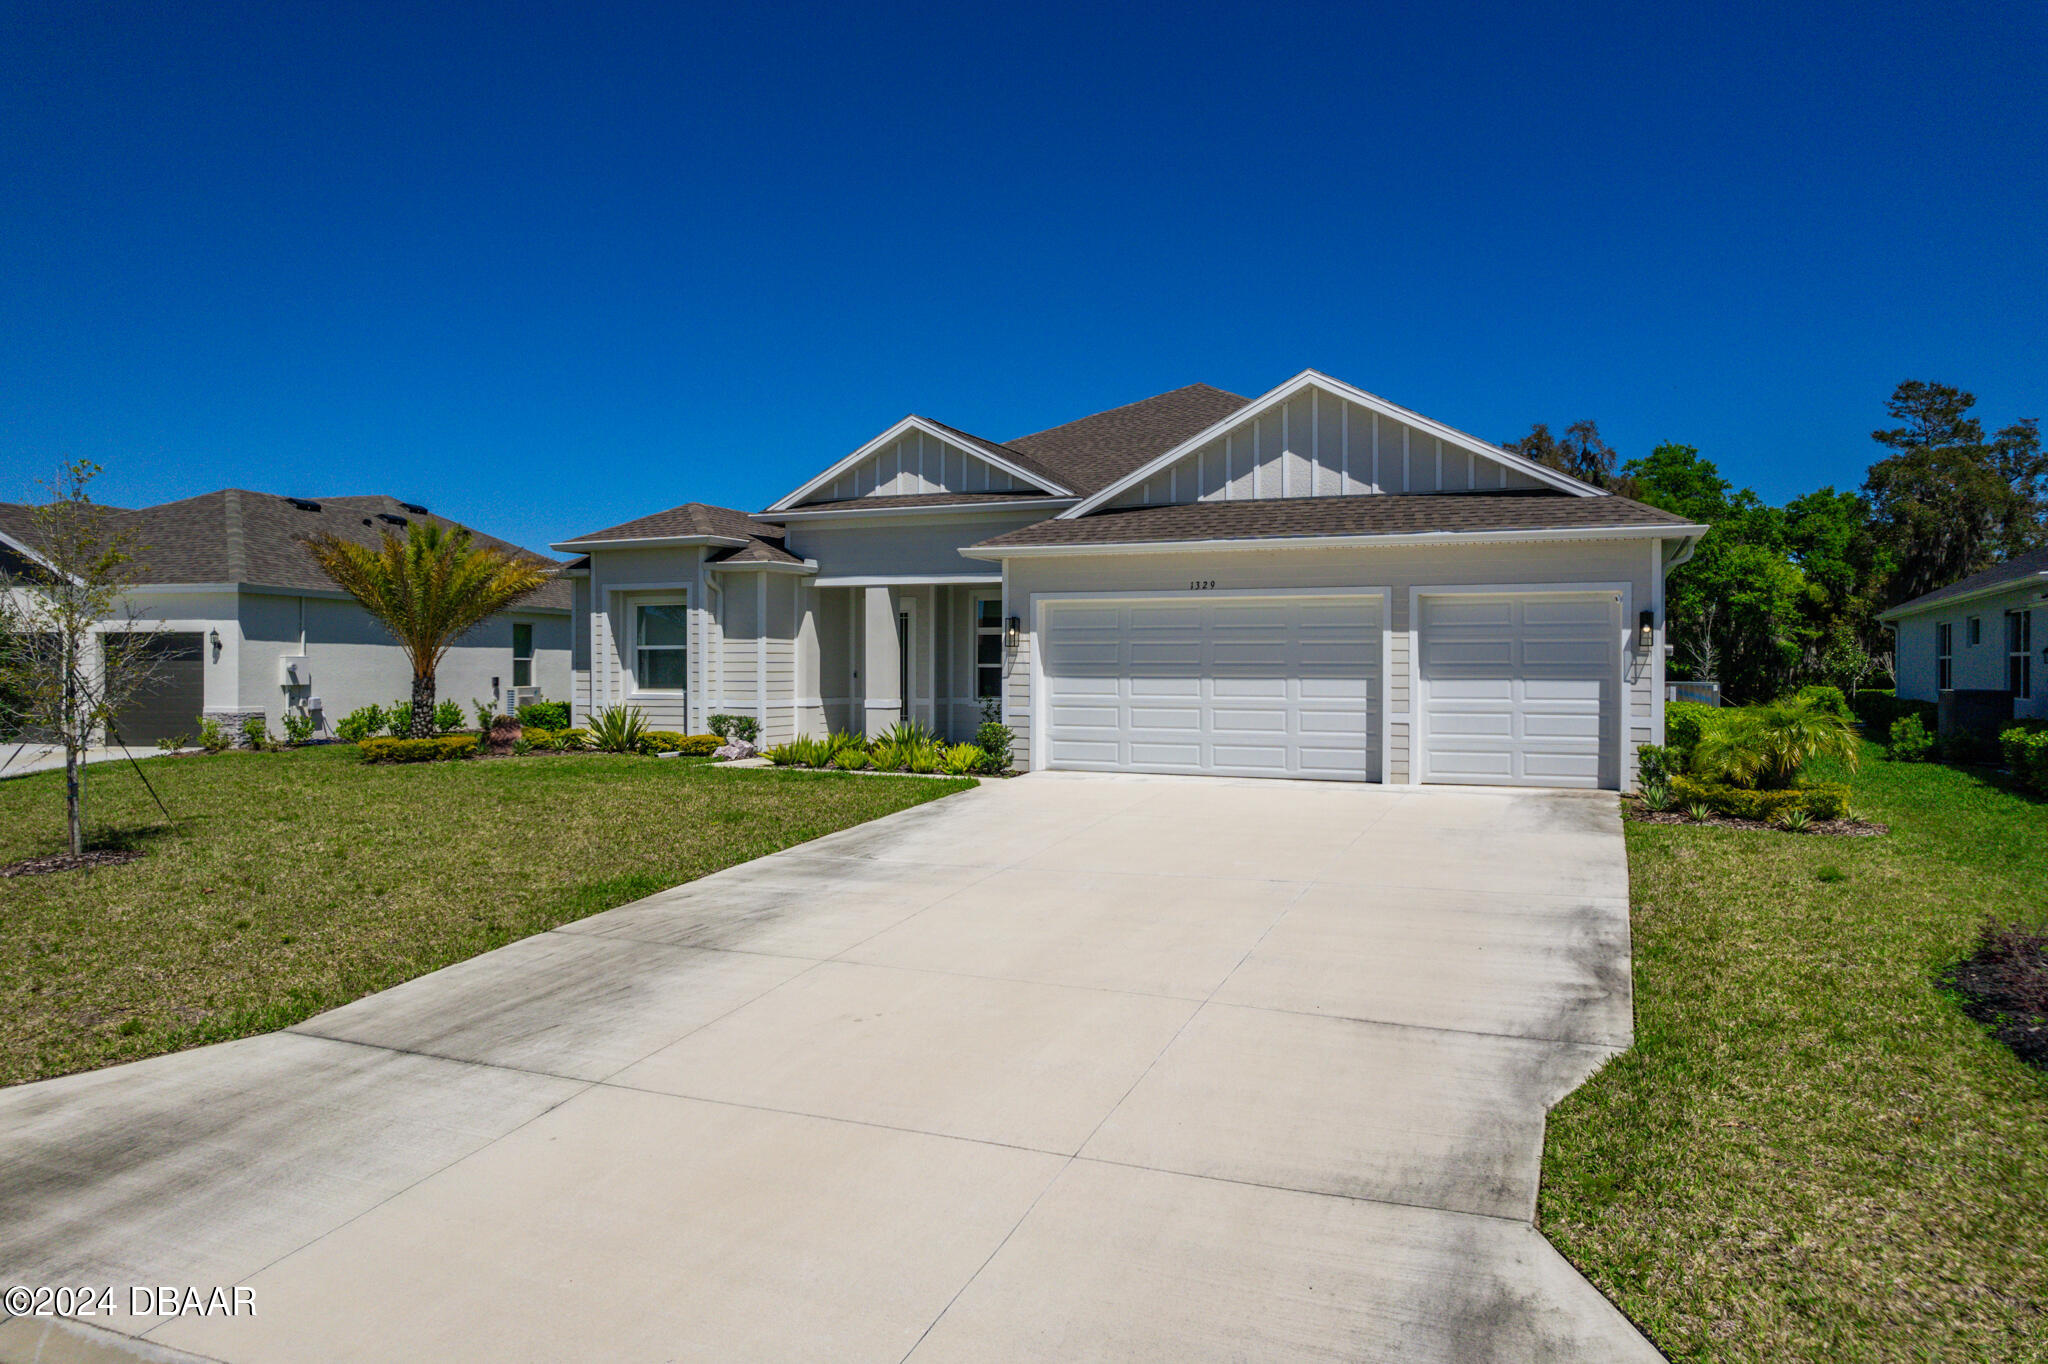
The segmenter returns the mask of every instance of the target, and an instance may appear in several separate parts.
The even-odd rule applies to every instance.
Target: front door
[[[907,611],[899,612],[897,626],[899,653],[899,722],[911,720],[913,713],[913,681],[912,614]]]

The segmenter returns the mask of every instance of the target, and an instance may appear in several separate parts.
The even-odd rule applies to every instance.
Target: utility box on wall
[[[312,679],[309,656],[303,655],[286,655],[279,658],[280,676],[280,685],[287,687],[297,687],[310,686]]]

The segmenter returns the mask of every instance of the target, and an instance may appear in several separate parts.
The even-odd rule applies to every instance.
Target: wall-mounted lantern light
[[[220,656],[222,648],[222,639],[217,629],[212,629],[208,637],[213,658],[216,662]]]
[[[1653,647],[1655,635],[1655,615],[1653,610],[1645,609],[1639,613],[1639,624],[1637,644],[1639,649],[1647,651]]]
[[[1008,648],[1015,649],[1019,645],[1021,637],[1021,621],[1018,616],[1012,615],[1007,618],[1005,626],[1005,643]]]

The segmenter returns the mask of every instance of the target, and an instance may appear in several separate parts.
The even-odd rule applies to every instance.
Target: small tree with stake
[[[403,539],[387,532],[375,548],[327,534],[308,540],[308,550],[323,571],[390,632],[410,661],[413,671],[409,737],[425,738],[433,735],[437,669],[448,648],[467,631],[546,585],[553,573],[545,563],[474,543],[471,532],[430,523],[412,523]]]
[[[68,847],[74,857],[85,852],[87,812],[84,754],[106,730],[121,707],[154,685],[161,667],[149,627],[136,617],[126,600],[126,591],[137,581],[139,545],[90,495],[89,486],[100,466],[83,460],[69,464],[51,486],[52,500],[33,509],[27,569],[10,574],[0,567],[0,692],[9,696],[10,723],[65,750]]]

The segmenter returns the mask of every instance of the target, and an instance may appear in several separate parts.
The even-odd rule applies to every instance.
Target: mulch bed
[[[1977,952],[1949,972],[1942,982],[1959,993],[1966,1014],[1985,1025],[2026,1063],[2048,1072],[2048,929],[1994,923],[1986,926]]]
[[[1794,830],[1772,823],[1716,814],[1698,821],[1681,810],[1651,811],[1637,802],[1629,802],[1627,816],[1633,822],[1668,825],[1697,825],[1744,830],[1849,837],[1873,837],[1889,834],[1889,826],[1883,823],[1845,819],[1809,822],[1803,829]]]
[[[0,867],[0,879],[74,870],[85,870],[139,860],[145,854],[131,850],[95,850],[80,855],[56,854],[26,859]]]

